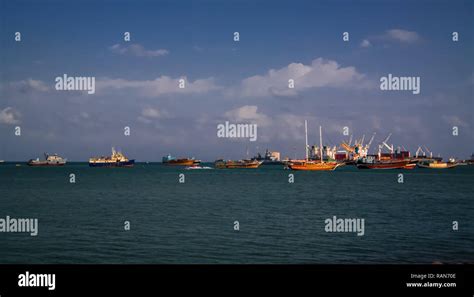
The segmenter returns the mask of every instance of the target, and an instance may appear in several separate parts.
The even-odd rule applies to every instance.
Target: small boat
[[[182,158],[176,159],[178,158],[172,157],[169,153],[168,155],[163,157],[162,159],[162,163],[165,165],[178,166],[190,166],[195,165],[200,163],[200,160],[195,160],[195,158]]]
[[[109,157],[94,157],[89,159],[89,166],[92,167],[133,167],[135,163],[135,160],[130,160],[126,157],[120,152],[117,152],[112,146],[112,155]]]
[[[320,133],[320,160],[318,161],[308,160],[308,147],[307,126],[307,122],[305,119],[305,156],[306,154],[305,160],[301,161],[294,161],[287,163],[287,167],[292,170],[318,171],[330,171],[334,170],[338,167],[343,165],[345,163],[341,163],[329,161],[323,161],[322,144],[322,130],[321,126],[319,127]]]
[[[189,166],[184,169],[187,170],[201,170],[214,169],[211,167],[205,166],[193,165],[191,166]]]
[[[241,168],[250,169],[255,169],[259,167],[263,162],[264,161],[251,160],[247,159],[235,161],[230,160],[226,161],[222,159],[215,161],[215,168],[224,169],[224,168],[231,169]]]
[[[66,159],[63,158],[56,154],[50,155],[46,153],[44,154],[45,158],[44,160],[40,160],[39,158],[29,160],[27,163],[28,166],[64,166],[66,163]]]
[[[447,169],[457,167],[459,164],[453,160],[448,161],[450,162],[434,161],[425,161],[417,163],[417,166],[421,168],[438,169]]]
[[[403,169],[407,169],[410,170],[416,168],[417,164],[415,163],[409,163],[403,167]]]

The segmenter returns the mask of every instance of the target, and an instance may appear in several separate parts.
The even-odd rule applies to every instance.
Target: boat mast
[[[323,127],[319,126],[320,138],[320,157],[321,163],[323,162],[323,158],[322,143],[322,128]]]
[[[308,161],[308,143],[307,128],[307,120],[305,120],[305,160]]]

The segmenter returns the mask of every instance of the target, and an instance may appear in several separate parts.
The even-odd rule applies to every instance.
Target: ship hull
[[[89,166],[92,167],[133,167],[135,163],[135,160],[128,160],[130,161],[118,162],[89,162]]]
[[[259,167],[261,165],[259,164],[251,164],[247,165],[226,165],[225,168],[232,169],[255,169]]]
[[[382,169],[380,170],[387,169],[412,169],[415,167],[411,165],[410,161],[395,161],[393,162],[385,162],[365,163],[360,163],[356,164],[357,168],[360,169]]]
[[[169,166],[191,166],[194,164],[196,164],[195,160],[191,159],[179,159],[177,160],[172,160],[164,162],[162,163]]]
[[[48,163],[42,162],[36,163],[28,162],[27,165],[31,167],[54,167],[63,166],[66,164],[64,163]]]

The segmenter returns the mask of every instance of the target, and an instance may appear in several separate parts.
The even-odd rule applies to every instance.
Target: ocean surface
[[[266,166],[256,169],[187,170],[155,164],[138,164],[133,168],[90,168],[84,163],[70,163],[64,167],[48,168],[32,168],[25,165],[18,167],[11,163],[0,165],[0,218],[38,218],[40,231],[35,238],[26,233],[0,233],[0,263],[308,263],[474,263],[474,166],[463,166],[447,170],[416,169],[412,170],[358,170],[350,165],[331,172],[298,172],[283,170],[281,166]],[[365,222],[364,235],[325,232],[325,220],[334,216],[341,218],[363,218]],[[185,173],[185,183],[179,183],[179,173]],[[398,173],[404,173],[404,183],[398,183]],[[296,177],[294,183],[287,182],[290,172]],[[70,173],[75,174],[76,184],[70,183]],[[125,221],[130,221],[130,231],[124,230]],[[453,220],[458,222],[458,231],[453,231]],[[239,231],[234,230],[234,221],[239,221]]]

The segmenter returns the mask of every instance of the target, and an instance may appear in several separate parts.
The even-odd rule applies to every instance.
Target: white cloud
[[[311,88],[330,87],[364,87],[368,85],[364,79],[364,75],[357,72],[356,67],[342,67],[335,61],[318,58],[312,61],[311,65],[305,65],[301,63],[292,63],[287,66],[276,70],[274,69],[269,70],[265,75],[256,75],[243,80],[238,90],[233,90],[230,94],[239,94],[245,97],[282,96],[295,96],[300,92]],[[288,87],[289,79],[295,80],[295,87],[292,89]]]
[[[20,123],[19,116],[20,118],[20,113],[11,107],[6,107],[5,109],[1,110],[0,111],[0,123],[5,124],[11,125]]]
[[[260,126],[266,126],[271,124],[271,119],[267,115],[258,112],[258,107],[254,105],[246,105],[241,107],[228,111],[224,113],[224,117],[231,121],[243,123],[246,122],[250,122],[258,124]]]
[[[368,39],[364,39],[361,43],[360,46],[366,48],[371,47],[372,44],[371,43]]]
[[[159,119],[161,118],[165,118],[169,117],[169,113],[163,110],[160,110],[156,108],[147,107],[142,110],[142,116],[149,118]]]
[[[413,44],[421,40],[421,36],[417,32],[400,29],[390,29],[379,35],[371,36],[366,38],[361,42],[360,46],[366,48],[370,47],[378,43],[386,43],[390,42],[395,43],[409,44]]]
[[[142,109],[141,115],[137,118],[140,122],[148,124],[153,122],[153,120],[164,119],[170,118],[171,117],[169,113],[167,111],[155,108],[150,107],[146,107]]]
[[[417,32],[413,31],[409,31],[400,29],[392,29],[387,31],[386,30],[385,36],[389,39],[398,41],[404,43],[413,43],[421,39]]]
[[[45,92],[49,90],[50,88],[42,81],[29,78],[29,79],[18,81],[11,82],[8,84],[8,88],[13,90],[16,91],[24,93],[33,92]]]
[[[147,97],[158,97],[167,94],[185,94],[206,93],[221,88],[216,85],[213,78],[202,79],[198,79],[194,81],[188,81],[184,76],[185,84],[185,88],[179,88],[179,80],[182,78],[173,78],[166,76],[162,76],[152,80],[137,80],[115,79],[103,78],[98,80],[96,84],[96,91],[100,92],[101,91],[115,89],[115,90],[128,89],[132,89],[137,90],[140,95]]]
[[[467,127],[469,126],[469,124],[461,118],[459,116],[451,115],[443,115],[442,117],[443,121],[450,125],[454,126]]]
[[[109,46],[109,50],[116,54],[125,55],[127,54],[139,57],[155,57],[164,56],[170,53],[169,52],[169,51],[165,49],[148,50],[143,47],[142,45],[138,44],[133,44],[125,46],[118,44],[116,44],[110,47]]]

